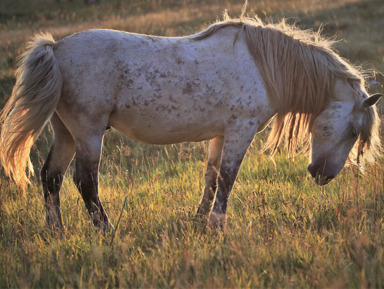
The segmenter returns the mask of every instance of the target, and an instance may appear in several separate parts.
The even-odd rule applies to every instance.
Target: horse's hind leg
[[[102,205],[98,195],[98,173],[100,158],[103,135],[104,131],[100,132],[101,133],[85,136],[85,135],[80,139],[76,139],[76,171],[74,177],[74,181],[84,201],[88,211],[92,219],[94,225],[103,230],[108,230],[113,228],[109,221],[106,213]]]
[[[75,152],[75,144],[71,135],[56,113],[54,113],[51,119],[51,123],[54,133],[54,139],[48,156],[41,170],[41,176],[44,192],[46,215],[46,220],[49,227],[63,228],[60,207],[60,202],[59,193],[65,172],[73,157]]]
[[[211,140],[209,146],[207,166],[205,176],[205,185],[204,192],[197,211],[197,217],[204,219],[208,217],[210,212],[212,208],[213,201],[216,193],[217,187],[217,180],[220,168],[221,160],[223,145],[224,140],[222,135]]]

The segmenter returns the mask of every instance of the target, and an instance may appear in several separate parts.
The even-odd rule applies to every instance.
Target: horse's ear
[[[372,106],[378,102],[383,95],[384,94],[376,93],[378,94],[374,94],[363,101],[363,107],[368,107]]]

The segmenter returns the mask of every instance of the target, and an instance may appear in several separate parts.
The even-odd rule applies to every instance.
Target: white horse
[[[179,37],[157,37],[110,30],[92,30],[74,34],[56,43],[49,34],[36,36],[22,57],[16,74],[17,80],[12,94],[3,111],[0,150],[1,161],[6,173],[22,186],[28,183],[26,167],[32,170],[29,159],[30,148],[49,120],[54,131],[54,140],[47,159],[41,171],[46,207],[46,219],[49,226],[62,227],[59,193],[63,178],[68,166],[76,153],[76,169],[74,181],[82,196],[95,225],[104,229],[111,226],[98,196],[98,172],[103,136],[106,129],[112,127],[133,139],[154,144],[169,144],[181,142],[210,140],[204,192],[196,214],[205,220],[209,219],[213,225],[224,226],[228,199],[244,156],[256,133],[261,131],[274,118],[274,122],[267,144],[273,154],[285,134],[288,149],[294,150],[300,141],[311,142],[311,163],[307,168],[320,186],[326,184],[340,172],[352,151],[350,158],[374,157],[380,144],[378,136],[378,118],[375,106],[381,95],[369,96],[364,87],[364,81],[359,72],[333,52],[328,42],[315,33],[301,30],[283,23],[266,25],[257,19],[227,19],[193,36]]]

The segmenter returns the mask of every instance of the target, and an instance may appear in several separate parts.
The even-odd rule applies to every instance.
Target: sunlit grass
[[[202,181],[204,170],[203,163],[205,144],[164,147],[150,147],[124,143],[125,150],[132,149],[131,153],[112,160],[105,157],[101,171],[106,177],[101,179],[100,194],[111,220],[115,225],[122,208],[123,200],[128,198],[114,242],[111,245],[111,235],[104,236],[93,228],[82,201],[69,176],[65,180],[62,191],[62,207],[66,233],[52,232],[45,227],[44,218],[43,198],[38,186],[31,188],[26,198],[20,198],[13,185],[2,182],[3,186],[10,186],[10,190],[1,200],[2,263],[0,279],[3,285],[20,287],[26,284],[38,287],[76,287],[85,288],[116,287],[131,288],[166,287],[220,287],[302,287],[306,288],[336,286],[348,288],[382,284],[383,260],[382,240],[383,194],[382,171],[373,168],[366,177],[357,177],[355,169],[350,168],[327,187],[317,187],[305,171],[306,157],[298,157],[291,160],[284,154],[278,155],[273,162],[266,156],[257,152],[257,140],[247,155],[231,198],[228,214],[229,230],[225,233],[205,231],[194,222],[193,217],[203,186]],[[120,153],[124,147],[118,143],[115,149],[109,148],[112,153]],[[121,164],[129,158],[136,168]],[[112,133],[109,139],[120,138]]]

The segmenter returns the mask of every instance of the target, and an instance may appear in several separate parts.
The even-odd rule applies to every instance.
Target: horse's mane
[[[333,94],[334,84],[337,78],[350,84],[355,91],[356,103],[361,103],[362,97],[359,88],[364,87],[365,83],[361,72],[339,56],[332,48],[333,41],[322,37],[319,31],[315,32],[311,30],[301,30],[294,25],[290,25],[284,20],[279,23],[264,24],[258,17],[250,18],[242,17],[238,19],[231,19],[225,12],[223,21],[216,22],[203,31],[193,36],[193,40],[201,40],[209,37],[225,27],[239,27],[239,33],[244,32],[249,50],[252,55],[265,83],[270,101],[276,109],[276,113],[273,125],[265,147],[274,155],[285,134],[287,147],[290,152],[294,152],[297,148],[299,143],[307,148],[309,142],[314,119],[324,110]],[[354,153],[357,158],[364,152],[364,156],[369,156],[368,151],[372,154],[377,154],[380,143],[378,135],[378,120],[376,108],[372,107],[368,111],[364,119],[365,130],[361,134]],[[238,33],[234,40],[234,45],[238,37]]]

